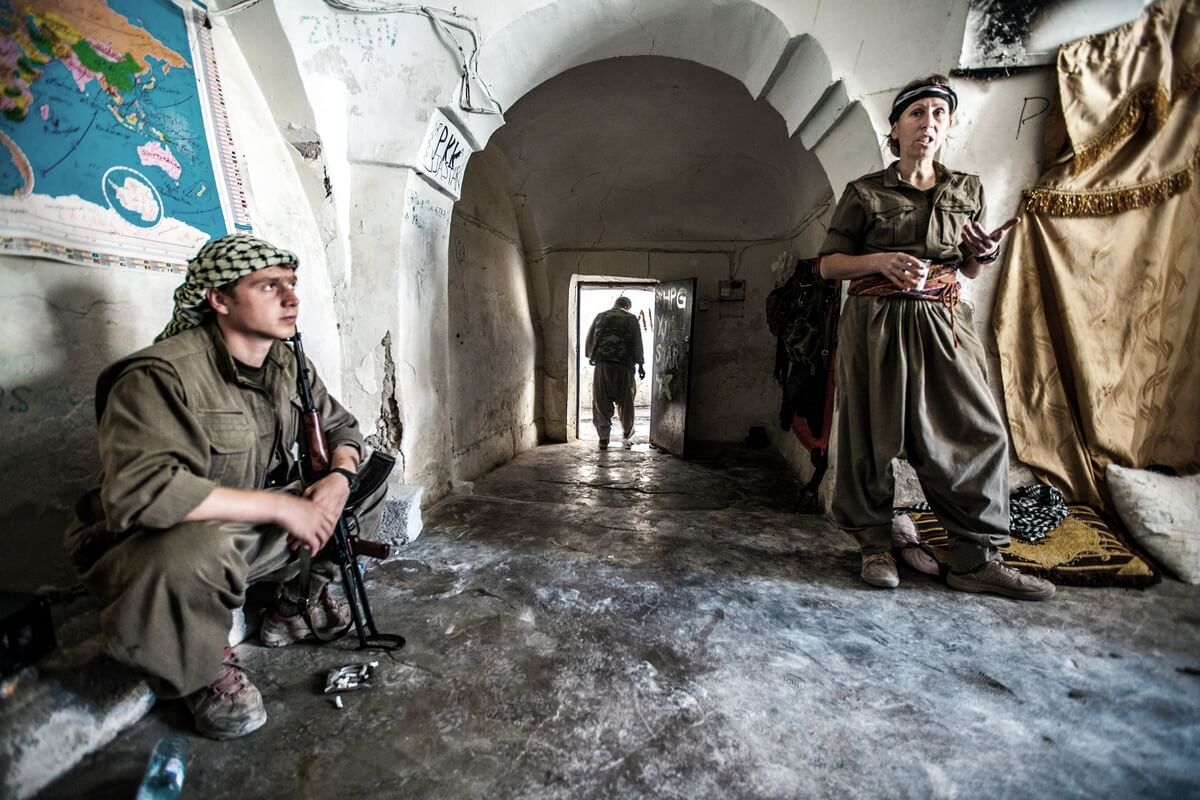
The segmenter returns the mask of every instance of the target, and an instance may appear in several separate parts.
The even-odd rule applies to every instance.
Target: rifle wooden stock
[[[363,556],[379,560],[384,560],[388,558],[390,554],[390,545],[386,543],[377,542],[366,540],[356,536],[349,537],[351,551],[354,556]]]
[[[303,438],[305,455],[308,462],[308,468],[312,474],[322,475],[329,470],[331,459],[320,413],[315,410],[302,412]]]

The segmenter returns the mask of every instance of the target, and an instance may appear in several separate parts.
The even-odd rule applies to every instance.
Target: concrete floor
[[[378,618],[410,641],[394,662],[382,657],[375,688],[346,696],[342,711],[317,691],[327,668],[367,659],[344,646],[241,649],[272,715],[267,727],[240,742],[220,744],[193,737],[184,797],[654,798],[769,797],[1200,797],[1200,589],[1169,580],[1148,590],[1064,589],[1049,603],[1029,604],[957,592],[910,572],[897,591],[871,589],[859,582],[855,547],[824,520],[789,513],[795,486],[787,467],[773,452],[732,447],[686,463],[647,449],[597,451],[593,442],[539,447],[475,483],[475,496],[450,497],[427,512],[426,533],[397,560],[369,574]],[[179,703],[161,703],[150,716],[43,793],[42,797],[130,797],[156,738],[190,721]]]

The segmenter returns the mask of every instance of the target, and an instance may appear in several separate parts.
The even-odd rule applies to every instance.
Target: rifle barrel
[[[302,410],[306,413],[315,413],[316,409],[311,390],[311,386],[307,368],[307,361],[304,351],[300,331],[296,330],[291,340],[295,350],[298,373],[298,379],[297,383],[301,398]]]
[[[300,332],[297,330],[291,340],[294,347],[297,366],[297,386],[301,401],[302,442],[308,469],[312,475],[322,475],[329,470],[331,463],[331,456],[320,413],[315,406]]]

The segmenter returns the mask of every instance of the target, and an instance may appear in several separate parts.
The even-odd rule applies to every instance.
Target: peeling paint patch
[[[380,414],[376,422],[376,433],[366,439],[372,447],[394,454],[400,454],[403,434],[403,426],[396,397],[395,363],[392,357],[392,337],[388,330],[381,342],[384,370]]]
[[[316,52],[301,64],[303,72],[313,73],[333,78],[341,81],[350,95],[356,95],[362,93],[362,88],[355,75],[355,71],[337,48],[332,46],[327,46]]]
[[[290,142],[291,146],[298,151],[303,158],[310,161],[320,157],[322,150],[321,142],[319,141],[299,142]]]
[[[321,156],[323,148],[320,136],[311,128],[288,123],[280,126],[284,139],[304,158],[309,161],[315,160]]]

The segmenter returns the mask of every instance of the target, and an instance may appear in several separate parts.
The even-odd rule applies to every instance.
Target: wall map
[[[39,255],[78,263],[178,270],[207,239],[251,227],[213,60],[211,34],[204,24],[203,7],[188,0],[0,0],[0,209],[0,252]]]

